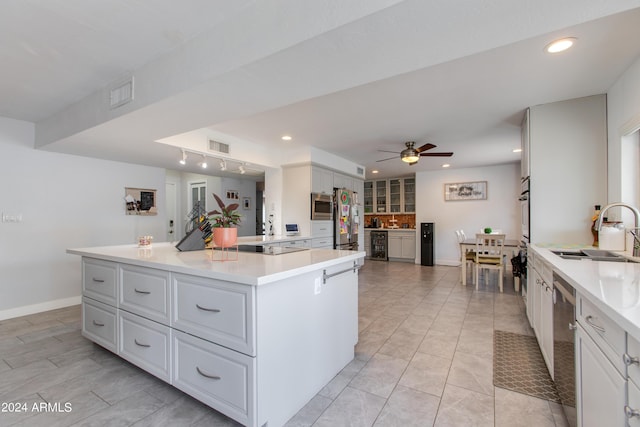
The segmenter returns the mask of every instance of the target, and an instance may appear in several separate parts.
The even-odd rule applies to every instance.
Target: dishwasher
[[[576,397],[575,360],[574,343],[575,339],[576,317],[575,308],[576,300],[575,289],[561,277],[554,273],[553,278],[553,346],[554,368],[554,380],[568,424],[572,427],[577,426]]]

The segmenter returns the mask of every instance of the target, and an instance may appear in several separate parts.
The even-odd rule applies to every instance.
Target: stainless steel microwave
[[[311,220],[333,220],[333,204],[332,195],[316,193],[311,193]]]

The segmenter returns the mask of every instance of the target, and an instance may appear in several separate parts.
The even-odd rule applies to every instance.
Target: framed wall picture
[[[474,182],[448,183],[444,183],[444,197],[445,201],[483,200],[487,200],[487,181],[476,181]]]
[[[226,198],[230,200],[239,200],[239,194],[237,190],[226,190]]]
[[[244,210],[250,210],[251,208],[251,198],[249,197],[245,197],[244,196],[242,205]]]
[[[126,187],[125,190],[126,215],[144,215],[148,216],[157,215],[157,190],[153,189],[130,188]]]

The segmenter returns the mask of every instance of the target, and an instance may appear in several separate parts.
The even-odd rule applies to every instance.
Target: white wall
[[[622,193],[622,181],[627,178],[622,171],[622,138],[640,128],[640,56],[616,82],[609,90],[607,94],[608,134],[608,202],[622,201],[636,204],[634,200],[629,200],[629,194],[625,197]]]
[[[519,211],[520,207],[518,199],[520,192],[520,163],[488,167],[420,172],[416,172],[416,186],[418,190],[416,196],[417,253],[416,262],[420,263],[420,233],[419,228],[421,222],[435,222],[435,264],[459,265],[460,255],[455,233],[455,229],[463,229],[468,237],[486,227],[503,230],[508,238],[519,239],[521,231]],[[444,201],[444,183],[487,181],[487,200],[469,201]]]
[[[74,304],[80,302],[80,258],[65,252],[66,248],[135,243],[138,235],[154,235],[163,241],[165,234],[165,169],[155,168],[34,150],[34,124],[0,117],[0,210],[6,215],[22,215],[22,223],[0,222],[0,319],[8,318]],[[158,216],[125,216],[124,187],[133,187],[157,189]]]

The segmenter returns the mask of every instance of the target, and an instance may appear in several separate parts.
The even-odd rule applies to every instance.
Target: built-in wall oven
[[[311,220],[333,220],[333,195],[320,193],[311,193]]]
[[[576,397],[575,356],[574,343],[575,339],[576,317],[575,310],[576,298],[575,289],[558,275],[554,273],[553,278],[554,289],[553,294],[553,340],[554,380],[568,424],[572,427],[577,426]]]
[[[519,199],[520,203],[521,223],[521,239],[524,244],[529,243],[530,235],[530,177],[526,177],[522,178],[521,183],[521,193]]]

